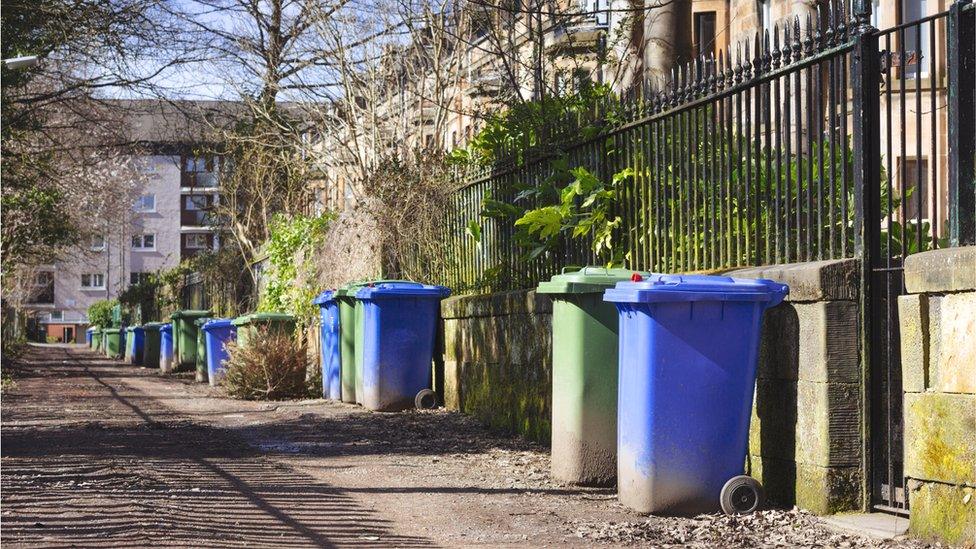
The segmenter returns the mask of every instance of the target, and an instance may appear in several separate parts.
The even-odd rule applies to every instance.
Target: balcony
[[[180,215],[180,222],[181,226],[190,226],[199,227],[210,226],[212,223],[212,212],[204,210],[190,210],[182,209]]]
[[[589,47],[595,47],[601,35],[607,32],[609,27],[605,17],[599,14],[593,15],[581,16],[577,19],[554,28],[546,46],[549,50],[559,49]]]

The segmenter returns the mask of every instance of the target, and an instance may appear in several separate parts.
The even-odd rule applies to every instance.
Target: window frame
[[[715,52],[718,33],[718,13],[714,10],[700,11],[692,13],[693,34],[695,53],[696,57],[700,57],[707,54],[712,54]],[[711,39],[711,47],[708,52],[701,51],[703,44],[701,34],[701,19],[711,17],[712,32]]]
[[[931,43],[930,33],[932,29],[930,24],[925,23],[920,26],[920,43],[917,50],[912,50],[920,57],[913,63],[906,63],[898,66],[898,70],[904,73],[904,80],[909,81],[920,81],[930,78],[933,69],[931,61],[933,53],[928,50]],[[897,21],[897,25],[911,23],[927,17],[929,11],[928,0],[898,0],[895,4]],[[909,43],[907,42],[914,41],[915,37],[914,27],[910,27],[896,33],[895,35],[900,50],[907,56]],[[906,19],[906,1],[912,7],[919,6],[919,16],[910,21]]]
[[[139,234],[133,234],[130,244],[133,251],[156,251],[156,241],[155,239],[156,233],[141,233]],[[148,236],[152,241],[152,246],[146,246],[145,243]],[[138,239],[139,245],[136,245],[136,239]]]
[[[136,202],[133,206],[133,211],[137,213],[157,213],[156,194],[154,193],[146,193],[141,195],[140,195]],[[152,197],[152,208],[145,208],[144,203],[147,197]]]
[[[90,239],[89,246],[90,251],[99,252],[106,250],[106,240],[104,235],[100,234],[93,234]],[[97,246],[94,243],[95,238],[101,238],[101,244]]]
[[[80,277],[81,279],[81,290],[105,290],[106,288],[105,273],[82,273]],[[101,285],[92,285],[95,281],[95,277],[101,277]],[[89,284],[85,285],[85,278],[89,276]]]
[[[184,241],[184,247],[189,250],[208,250],[211,246],[207,237],[210,236],[206,233],[186,233]],[[190,245],[190,237],[202,237],[204,243],[200,246],[194,246]]]
[[[899,192],[902,178],[904,178],[906,192],[911,191],[907,199],[902,197],[900,207],[906,223],[922,222],[920,223],[930,222],[929,215],[929,184],[930,167],[928,156],[906,156],[899,159],[899,170],[897,183]],[[922,212],[913,211],[918,206],[917,192],[922,192]],[[917,175],[920,171],[922,175],[921,188],[916,189]]]

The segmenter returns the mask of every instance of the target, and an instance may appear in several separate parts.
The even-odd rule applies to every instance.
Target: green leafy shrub
[[[102,300],[92,303],[87,310],[89,321],[92,326],[107,327],[112,326],[112,310],[119,302],[114,299],[109,300]]]
[[[228,344],[228,357],[225,376],[222,381],[222,385],[231,397],[248,400],[274,400],[305,397],[308,393],[306,382],[307,357],[305,346],[289,335],[275,330],[259,329],[253,332],[247,346],[239,346],[234,343]]]

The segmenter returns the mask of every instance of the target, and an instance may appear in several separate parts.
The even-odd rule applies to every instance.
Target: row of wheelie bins
[[[170,323],[152,322],[143,325],[120,328],[106,328],[92,327],[87,330],[86,340],[91,348],[113,358],[122,358],[128,363],[159,369],[164,373],[194,369],[198,381],[209,382],[213,385],[219,382],[227,356],[226,343],[237,340],[238,326],[245,326],[245,340],[248,329],[271,322],[295,324],[293,318],[287,315],[260,313],[232,319],[210,318],[210,311],[178,311],[172,315]]]
[[[374,280],[347,284],[342,287],[322,292],[313,301],[320,309],[320,326],[323,397],[361,405],[373,411],[395,411],[413,407],[430,407],[436,404],[436,396],[431,389],[433,356],[441,300],[451,293],[446,287],[399,280]]]
[[[744,474],[763,311],[780,303],[789,292],[786,286],[770,280],[698,275],[667,275],[594,267],[568,269],[537,287],[540,293],[550,294],[553,300],[552,335],[552,475],[561,481],[583,485],[616,485],[620,503],[643,513],[691,514],[719,509],[729,513],[751,513],[763,504],[763,492],[760,483]]]

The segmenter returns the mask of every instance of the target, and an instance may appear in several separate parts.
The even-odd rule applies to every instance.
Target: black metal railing
[[[565,238],[539,255],[516,240],[515,218],[486,214],[485,198],[531,209],[545,204],[536,196],[522,192],[553,178],[556,164],[585,168],[605,182],[627,167],[634,173],[620,190],[616,213],[622,219],[614,237],[622,244],[625,266],[661,272],[706,271],[758,265],[853,257],[859,212],[855,209],[855,159],[852,119],[857,99],[850,82],[854,36],[844,1],[822,4],[817,15],[789,20],[723,54],[701,58],[674,71],[670,85],[661,92],[623,98],[614,104],[600,104],[538,131],[532,143],[502,143],[494,156],[503,160],[470,171],[455,194],[447,219],[449,239],[444,251],[448,266],[442,281],[460,292],[531,287],[564,265],[600,262],[587,238]],[[947,67],[945,13],[874,34],[880,45],[883,84],[880,99],[883,134],[877,137],[884,163],[881,175],[882,199],[892,215],[882,229],[902,255],[946,244],[952,224],[945,182],[949,179],[945,143],[924,136],[945,136]],[[594,136],[580,136],[585,127],[603,128]]]
[[[515,243],[514,219],[484,217],[483,198],[535,207],[519,193],[552,177],[554,161],[584,167],[606,182],[626,167],[633,173],[622,189],[616,213],[621,223],[614,237],[620,240],[628,267],[664,272],[715,270],[743,266],[853,256],[853,179],[849,124],[849,58],[852,45],[846,9],[839,3],[822,6],[820,16],[790,20],[724,54],[701,58],[675,71],[670,86],[658,93],[622,99],[597,136],[556,147],[541,145],[510,162],[498,164],[458,189],[448,223],[454,239],[446,249],[450,262],[445,282],[460,291],[530,287],[564,265],[598,262],[587,238],[567,239],[532,260],[526,257],[527,250]],[[572,134],[590,120],[578,116],[549,131],[552,143]],[[472,224],[482,227],[480,241],[465,233]],[[597,106],[591,116],[605,115],[610,108]]]

